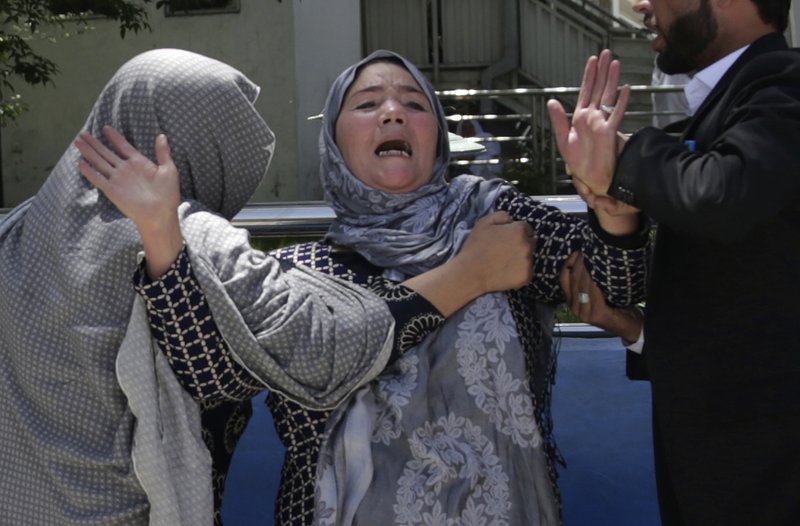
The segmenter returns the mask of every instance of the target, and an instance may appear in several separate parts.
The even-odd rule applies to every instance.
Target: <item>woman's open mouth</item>
[[[396,156],[407,157],[411,157],[412,153],[410,145],[406,141],[398,140],[384,142],[376,149],[375,153],[380,157]]]

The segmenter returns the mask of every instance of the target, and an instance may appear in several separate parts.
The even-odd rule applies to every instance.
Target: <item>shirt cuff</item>
[[[644,327],[642,326],[639,336],[636,342],[630,344],[626,344],[625,347],[632,352],[637,354],[641,354],[643,349],[644,341]]]
[[[175,290],[178,284],[187,280],[192,276],[190,260],[185,245],[176,259],[167,271],[158,279],[152,280],[147,273],[145,260],[141,259],[132,279],[135,291],[145,300],[152,310],[159,312],[170,312],[171,306],[164,295],[164,290]]]
[[[421,341],[431,332],[439,327],[445,321],[445,317],[425,298],[415,291],[403,285],[385,280],[381,280],[371,286],[371,290],[385,301],[395,321],[395,337],[393,355],[393,360]]]

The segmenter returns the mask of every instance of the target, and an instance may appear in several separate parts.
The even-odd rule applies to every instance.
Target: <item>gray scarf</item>
[[[324,107],[324,120],[319,143],[321,159],[321,176],[326,198],[337,215],[326,238],[332,242],[353,248],[375,265],[395,271],[392,275],[397,278],[418,274],[444,263],[456,254],[477,220],[491,210],[497,197],[507,186],[500,180],[487,181],[473,176],[458,177],[449,184],[445,179],[449,160],[448,131],[443,109],[433,88],[422,73],[412,64],[399,55],[379,49],[343,72],[333,84]],[[386,58],[400,61],[412,75],[428,98],[437,118],[439,130],[438,153],[431,180],[417,190],[401,194],[386,193],[367,186],[354,176],[346,166],[335,140],[336,122],[347,90],[363,67],[372,62]]]
[[[0,514],[4,523],[19,525],[211,525],[213,517],[209,457],[201,441],[198,408],[179,387],[163,356],[151,340],[144,310],[130,283],[141,247],[136,227],[78,173],[78,150],[70,145],[37,195],[10,213],[0,226],[0,413],[3,441],[0,450]],[[162,132],[168,135],[186,202],[180,208],[182,227],[193,267],[203,286],[221,330],[241,362],[268,386],[312,407],[330,407],[382,367],[388,357],[391,320],[385,305],[360,290],[301,270],[282,270],[276,261],[250,248],[246,232],[233,228],[228,221],[246,203],[266,172],[274,146],[274,136],[253,105],[259,89],[237,70],[217,61],[181,50],[158,50],[142,54],[125,64],[104,88],[83,129],[100,138],[103,125],[115,126],[142,153],[154,160],[154,138]]]
[[[552,526],[558,523],[558,502],[548,474],[547,457],[526,376],[524,349],[505,293],[487,294],[461,309],[378,378],[361,389],[332,414],[321,450],[317,476],[315,525],[328,526],[441,523]],[[415,66],[392,52],[377,51],[344,72],[334,83],[326,103],[320,143],[323,188],[337,216],[327,238],[338,244],[349,246],[386,271],[385,276],[396,279],[428,270],[455,256],[477,220],[493,209],[496,198],[509,187],[501,182],[463,175],[448,184],[444,177],[449,157],[445,116],[431,86]],[[348,170],[334,141],[335,126],[345,93],[364,65],[387,56],[401,61],[428,97],[439,121],[438,156],[430,183],[406,194],[388,194],[364,185]],[[536,311],[546,327],[552,326],[552,311]],[[542,352],[550,355],[549,339],[544,338]]]

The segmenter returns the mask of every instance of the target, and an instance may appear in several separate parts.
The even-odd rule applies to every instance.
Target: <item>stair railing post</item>
[[[440,56],[439,58],[440,46],[439,17],[439,0],[431,0],[431,23],[432,55],[433,77],[434,85],[438,85],[440,78]]]

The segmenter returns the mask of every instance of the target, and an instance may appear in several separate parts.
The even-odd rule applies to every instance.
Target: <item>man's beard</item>
[[[718,26],[711,9],[710,0],[701,0],[700,6],[693,12],[682,15],[675,20],[667,32],[663,35],[665,42],[664,51],[660,52],[656,62],[660,70],[668,74],[688,73],[698,69],[698,58],[717,37]]]

